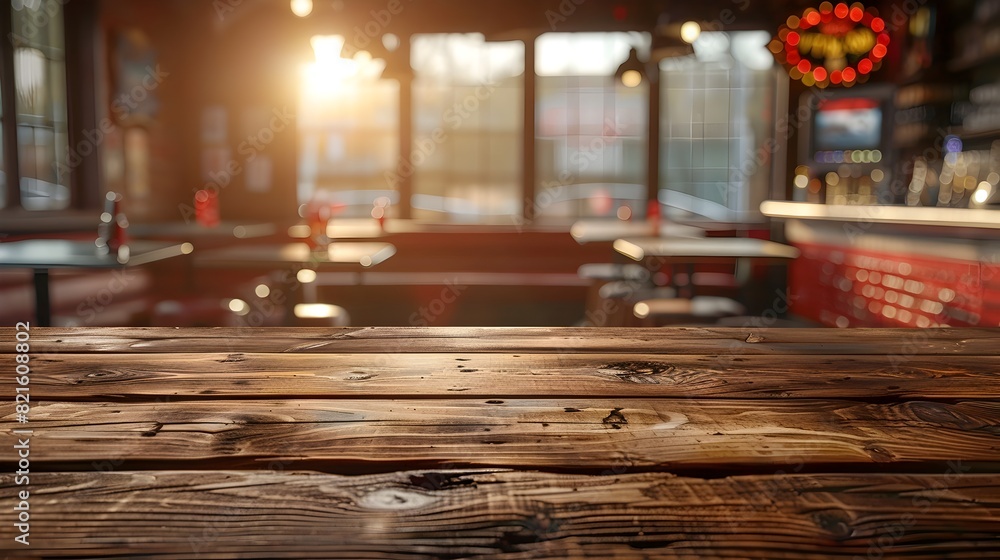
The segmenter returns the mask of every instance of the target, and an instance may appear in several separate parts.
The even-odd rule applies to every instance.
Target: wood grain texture
[[[1000,467],[1000,401],[943,402],[913,401],[882,404],[832,400],[612,399],[597,398],[454,400],[164,400],[157,402],[40,403],[31,408],[32,463],[49,463],[87,469],[111,459],[132,469],[171,464],[178,469],[187,461],[254,468],[276,462],[333,472],[354,472],[360,464],[373,471],[404,470],[414,465],[445,465],[597,472],[615,466],[683,472],[704,469],[730,474],[779,465],[875,469],[924,467],[935,469],[950,460],[965,460],[990,469]],[[13,404],[1,404],[2,430],[15,428]]]
[[[244,471],[108,473],[47,473],[33,476],[31,553],[46,557],[94,557],[123,554],[161,559],[203,557],[446,558],[554,559],[559,558],[858,558],[995,558],[1000,554],[1000,475],[973,475],[955,471],[929,475],[843,474],[753,476],[708,480],[657,473],[597,476],[451,470],[398,472],[382,475],[350,477],[299,472],[249,473]],[[13,493],[11,474],[0,475],[0,495]],[[0,525],[0,547],[10,547],[12,527]]]
[[[242,352],[388,353],[401,354],[434,352],[593,353],[635,352],[672,354],[765,355],[873,355],[896,356],[902,359],[916,355],[998,355],[1000,351],[1000,331],[992,329],[769,329],[752,326],[748,328],[583,328],[566,327],[484,328],[383,327],[369,328],[198,328],[186,329],[160,328],[111,328],[93,329],[33,328],[31,334],[33,353],[85,353]],[[0,341],[13,341],[13,328],[0,328]],[[0,344],[0,352],[13,353],[13,344]]]
[[[769,356],[726,356],[654,354],[408,354],[405,359],[389,354],[328,354],[178,353],[174,354],[42,354],[32,359],[32,394],[36,399],[55,400],[186,398],[259,398],[266,396],[285,398],[456,398],[573,397],[642,397],[787,398],[916,399],[1000,399],[1000,383],[995,383],[1000,356],[957,356],[942,360],[920,355],[901,360],[890,356],[795,356],[777,360]],[[12,377],[0,378],[0,392],[15,383]]]
[[[12,552],[36,557],[261,558],[602,558],[1000,558],[1000,329],[913,330],[429,328],[319,329],[35,329],[31,330],[29,423],[17,423],[14,399],[0,400],[0,430],[31,428],[31,548]],[[0,503],[13,502],[16,453],[0,454]],[[0,558],[13,549],[14,526],[0,522]],[[0,328],[0,351],[13,361],[14,331]],[[14,395],[16,380],[0,375],[0,391]]]

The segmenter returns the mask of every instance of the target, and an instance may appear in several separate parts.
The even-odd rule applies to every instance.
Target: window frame
[[[568,226],[572,221],[588,218],[584,215],[574,215],[562,220],[557,216],[544,216],[543,198],[549,196],[546,192],[546,183],[539,175],[539,81],[545,77],[537,73],[537,40],[546,33],[530,33],[503,40],[515,40],[524,44],[523,113],[524,126],[521,132],[522,150],[520,187],[524,205],[517,215],[511,214],[512,223],[518,227],[531,223],[544,228]],[[662,170],[668,165],[660,146],[664,139],[661,129],[663,75],[658,64],[651,63],[649,79],[642,97],[646,115],[646,129],[639,134],[644,137],[645,149],[640,150],[645,170],[642,174],[643,199],[636,199],[637,208],[633,208],[633,212],[645,213],[647,205],[651,200],[663,204]],[[419,127],[415,121],[413,91],[416,75],[410,64],[406,64],[403,72],[388,79],[397,79],[400,85],[399,138],[400,154],[410,153]],[[397,218],[410,219],[415,211],[411,198],[416,192],[411,174],[400,174],[401,180],[395,185],[396,201],[394,206]],[[734,214],[732,219],[741,224],[761,223],[762,217],[754,208],[748,208]],[[781,179],[783,159],[776,156],[767,167],[773,182]],[[782,96],[788,88],[778,83],[775,88],[772,103],[775,107],[781,106]],[[401,52],[409,63],[409,49],[413,34],[403,38]],[[429,220],[436,224],[469,223],[450,219],[444,214],[444,218]],[[484,227],[497,224],[488,220],[473,222]],[[712,220],[702,216],[695,221]],[[776,78],[782,74],[775,71]]]
[[[29,210],[22,204],[19,150],[17,137],[18,127],[16,115],[14,58],[17,47],[13,30],[13,5],[8,5],[0,13],[0,96],[3,117],[0,123],[0,132],[3,136],[3,171],[6,176],[6,188],[0,213],[3,230],[29,230],[80,229],[84,227],[84,220],[59,221],[63,218],[88,215],[100,208],[99,178],[99,146],[72,168],[68,180],[70,202],[67,208],[56,210]],[[76,146],[84,137],[82,132],[95,129],[97,124],[97,72],[95,55],[99,38],[98,29],[98,3],[45,1],[58,3],[62,9],[66,98],[67,140],[68,146]]]

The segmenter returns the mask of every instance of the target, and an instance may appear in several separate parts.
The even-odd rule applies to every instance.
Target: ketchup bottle
[[[652,229],[652,235],[657,237],[660,235],[661,221],[660,205],[658,200],[649,200],[647,207],[647,220],[650,224]]]
[[[128,236],[127,231],[128,225],[128,221],[122,208],[122,194],[109,192],[108,199],[113,202],[111,214],[111,219],[109,237],[107,243],[109,249],[113,252],[118,252],[121,247],[128,244]]]

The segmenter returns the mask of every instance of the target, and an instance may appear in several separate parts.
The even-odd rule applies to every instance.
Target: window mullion
[[[4,208],[16,208],[20,206],[20,180],[18,150],[13,60],[14,47],[10,40],[5,39],[12,36],[12,8],[8,5],[0,16],[0,37],[4,38],[0,43],[0,103],[2,103],[2,119],[0,119],[0,131],[3,135],[3,170],[6,175],[6,186],[4,200]]]

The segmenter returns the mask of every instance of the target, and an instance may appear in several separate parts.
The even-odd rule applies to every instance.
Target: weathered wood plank
[[[1000,475],[962,474],[961,468],[932,475],[849,474],[752,476],[709,480],[658,474],[591,476],[514,472],[454,471],[415,471],[352,477],[297,472],[275,473],[245,472],[44,473],[32,476],[30,548],[20,551],[47,557],[91,557],[126,554],[157,558],[223,557],[436,558],[768,558],[996,558],[1000,553]],[[0,524],[0,547],[11,549],[13,526]],[[13,475],[1,474],[0,495],[14,494]]]
[[[1000,469],[1000,401],[972,401],[955,403],[916,401],[882,404],[830,400],[608,399],[594,397],[526,400],[185,400],[162,399],[158,402],[40,402],[30,409],[32,465],[76,465],[69,470],[95,468],[106,463],[115,468],[163,468],[201,461],[201,467],[295,465],[332,472],[383,471],[442,465],[557,470],[656,469],[686,472],[701,468],[723,473],[755,472],[776,466],[823,468],[931,468],[954,459],[977,463],[981,469]],[[1,430],[16,428],[13,402],[0,404]]]
[[[1000,399],[1000,356],[954,356],[944,360],[920,355],[902,359],[890,356],[786,356],[776,360],[773,356],[749,355],[745,357],[666,354],[405,354],[335,354],[179,353],[175,354],[43,354],[32,357],[31,395],[39,400],[150,399],[158,397],[225,398],[271,396],[285,399],[318,397],[385,398],[588,397],[839,398],[870,399]],[[13,377],[0,377],[0,392],[14,383]]]
[[[807,354],[840,355],[858,354],[909,357],[915,355],[999,355],[1000,329],[781,329],[751,328],[490,328],[433,328],[393,327],[326,329],[304,328],[208,328],[204,329],[140,328],[67,329],[37,327],[31,330],[32,351],[36,353],[250,352],[385,353],[460,352],[610,353],[623,351],[648,353],[742,355],[752,354],[779,355]],[[13,352],[13,329],[0,327],[0,343],[0,354]]]

